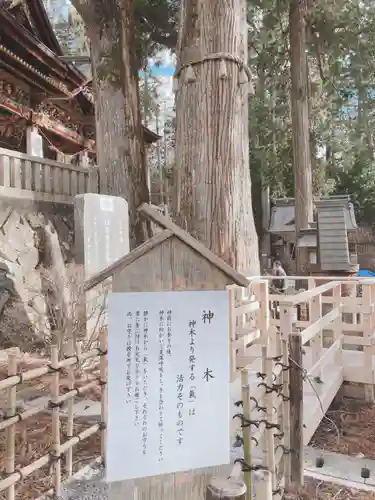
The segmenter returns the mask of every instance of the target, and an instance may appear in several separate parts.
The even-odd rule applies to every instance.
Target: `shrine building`
[[[63,52],[55,35],[42,0],[0,0],[0,23],[1,27],[0,48],[0,147],[65,163],[71,161],[69,156],[74,155],[74,161],[83,164],[88,163],[88,157],[95,163],[95,114],[91,80],[72,65],[62,60]],[[143,128],[146,145],[157,141],[159,136],[148,129]]]

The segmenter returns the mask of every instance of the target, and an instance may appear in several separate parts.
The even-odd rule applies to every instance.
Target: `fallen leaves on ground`
[[[28,465],[46,455],[51,451],[52,437],[52,422],[51,413],[42,412],[15,425],[15,468],[19,469]],[[54,474],[51,466],[46,466],[31,474],[16,484],[16,500],[31,500],[37,498],[52,488]],[[100,431],[74,446],[72,454],[73,474],[100,456],[101,452],[100,445]],[[17,385],[17,399],[27,400],[28,396],[31,398],[50,394],[50,387],[51,375],[49,374]],[[46,364],[48,360],[41,358],[24,358],[19,363],[18,370],[23,372]],[[0,431],[0,480],[7,476],[5,471],[6,457],[5,453],[6,447],[6,431]],[[91,387],[84,396],[95,401],[99,401],[101,392],[99,384]],[[60,427],[61,445],[66,441],[67,423],[66,418],[60,418]],[[60,389],[61,394],[68,391],[67,372],[61,372]],[[92,424],[74,423],[73,430],[74,437]],[[88,383],[93,378],[92,374],[85,374],[82,378],[76,380],[76,388]],[[62,482],[67,479],[66,454],[61,461]],[[0,411],[6,409],[6,391],[0,391]],[[0,380],[7,377],[7,368],[6,363],[0,363]],[[7,499],[6,491],[1,491],[0,500]]]
[[[375,493],[346,488],[341,486],[329,483],[313,480],[309,478],[305,478],[305,487],[300,491],[296,493],[287,493],[283,500],[358,500],[375,500]]]
[[[45,414],[39,414],[38,416],[31,418],[27,421],[27,431],[25,435],[23,431],[23,423],[16,424],[16,455],[15,468],[21,468],[31,463],[49,453],[52,442],[51,415]],[[36,498],[50,489],[53,485],[53,470],[46,466],[32,474],[16,485],[16,500],[27,500]],[[73,469],[73,474],[86,465],[100,456],[100,433],[98,432],[73,447],[72,457]],[[4,475],[5,465],[5,432],[0,432],[0,469]],[[90,424],[75,423],[73,433],[75,435],[90,427]],[[66,433],[66,421],[61,420],[61,444],[67,440]],[[61,463],[62,467],[62,478],[63,482],[67,478],[66,463],[65,455]],[[6,496],[5,491],[0,494],[0,499],[5,500]]]
[[[321,422],[312,439],[311,444],[323,450],[345,454],[353,456],[363,456],[370,459],[375,459],[375,406],[362,401],[344,398],[341,401],[337,400],[333,402],[326,415]]]

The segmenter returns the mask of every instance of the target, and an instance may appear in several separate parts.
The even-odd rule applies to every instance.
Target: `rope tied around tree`
[[[225,61],[237,64],[240,70],[239,79],[239,85],[251,83],[252,79],[252,74],[249,67],[240,57],[224,52],[220,52],[216,53],[208,54],[201,58],[192,60],[176,69],[176,70],[173,76],[174,87],[175,92],[178,90],[178,79],[185,68],[187,70],[184,79],[184,83],[192,83],[196,81],[196,75],[193,67],[209,61],[220,60],[219,73],[219,78],[223,80],[227,79],[228,75]]]

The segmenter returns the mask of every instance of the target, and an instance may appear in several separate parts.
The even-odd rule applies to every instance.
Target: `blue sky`
[[[169,77],[173,76],[175,69],[172,65],[164,66],[160,66],[150,65],[149,69],[151,74],[157,77]]]

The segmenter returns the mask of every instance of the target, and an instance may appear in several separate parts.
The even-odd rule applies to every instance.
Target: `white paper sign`
[[[226,464],[230,462],[229,367],[229,310],[228,293],[223,291],[112,293],[109,300],[108,403],[108,425],[106,462],[107,482],[119,481]]]

